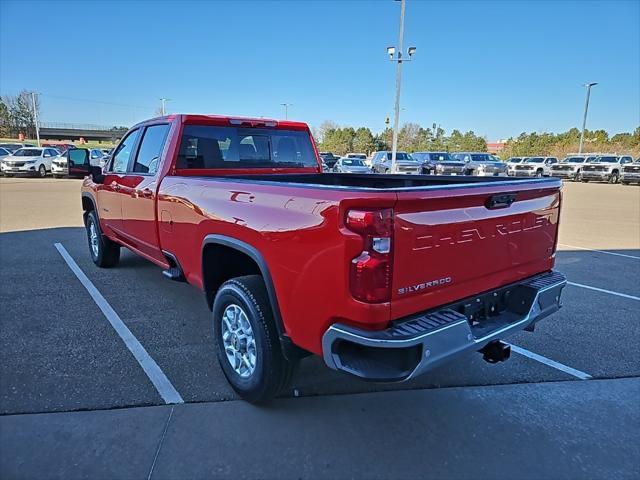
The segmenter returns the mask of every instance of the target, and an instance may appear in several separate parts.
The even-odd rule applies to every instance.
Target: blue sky
[[[14,93],[25,87],[42,93],[42,121],[128,125],[153,115],[161,97],[169,97],[168,111],[231,114],[283,118],[283,102],[293,103],[288,116],[317,126],[327,118],[342,125],[367,126],[377,132],[384,128],[384,118],[394,113],[395,65],[387,60],[386,47],[397,43],[399,3],[389,0],[366,1],[194,2],[149,1],[137,2],[60,1],[40,2],[0,0],[0,94]],[[412,121],[428,126],[435,122],[447,129],[472,130],[492,140],[516,135],[523,131],[562,131],[580,125],[585,93],[581,84],[596,80],[589,111],[588,128],[618,132],[632,130],[640,124],[640,1],[472,1],[407,1],[405,44],[418,46],[414,60],[403,67],[401,123]]]

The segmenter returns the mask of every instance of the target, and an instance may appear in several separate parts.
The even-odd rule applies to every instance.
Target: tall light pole
[[[171,101],[171,99],[167,98],[160,98],[161,104],[161,112],[162,116],[165,116],[166,114],[165,104],[167,101]]]
[[[409,58],[403,58],[403,49],[404,23],[406,0],[401,0],[401,7],[399,33],[397,52],[395,47],[388,47],[387,50],[390,60],[397,63],[396,74],[396,92],[394,118],[394,123],[392,149],[391,173],[396,173],[396,160],[398,136],[400,105],[401,77],[401,68],[403,62],[410,61],[413,54],[415,53],[416,47],[408,47],[408,54]]]
[[[288,103],[281,103],[280,105],[284,107],[285,116],[285,120],[288,119],[288,107],[292,106],[294,104]]]
[[[36,103],[36,92],[31,91],[31,94],[32,104],[34,119],[35,128],[36,132],[37,142],[38,147],[40,147],[39,122],[38,124],[38,121]]]
[[[581,154],[583,149],[584,135],[586,126],[586,122],[589,103],[591,87],[597,85],[597,81],[583,85],[588,88],[587,89],[586,99],[584,111],[583,121],[578,153]]]

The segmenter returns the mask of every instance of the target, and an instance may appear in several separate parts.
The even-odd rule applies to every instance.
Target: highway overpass
[[[76,141],[82,139],[89,141],[97,141],[114,142],[120,139],[126,133],[127,129],[123,128],[109,127],[96,125],[40,122],[40,138],[43,140],[71,140]]]

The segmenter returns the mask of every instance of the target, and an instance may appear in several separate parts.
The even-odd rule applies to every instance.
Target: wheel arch
[[[202,245],[202,273],[203,287],[208,307],[212,309],[215,294],[221,284],[233,277],[251,274],[259,274],[263,278],[266,288],[269,302],[272,309],[275,325],[284,355],[290,359],[306,356],[307,352],[294,345],[291,340],[286,334],[272,277],[266,261],[260,252],[250,244],[228,236],[216,234],[210,234],[204,237]],[[222,268],[214,268],[212,264],[218,264]]]
[[[95,200],[91,194],[87,192],[83,192],[81,195],[81,199],[83,212],[83,218],[86,224],[86,217],[90,211],[95,211],[97,216],[97,211],[96,204]]]

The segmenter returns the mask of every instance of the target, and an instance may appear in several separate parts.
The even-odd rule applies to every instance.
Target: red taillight
[[[378,210],[348,210],[345,221],[348,229],[362,236],[363,242],[363,250],[358,256],[351,260],[350,271],[350,290],[355,299],[369,303],[380,303],[390,301],[392,280],[393,260],[392,240],[393,234],[393,209],[382,209]]]

